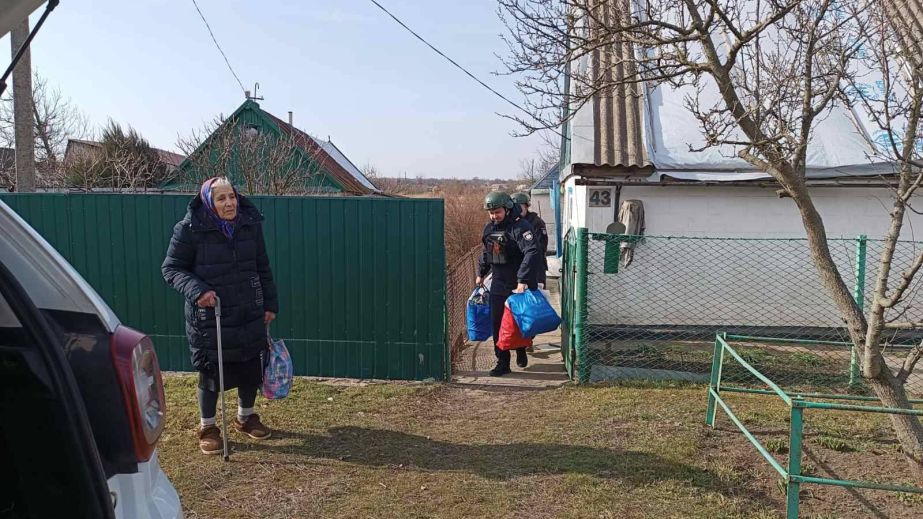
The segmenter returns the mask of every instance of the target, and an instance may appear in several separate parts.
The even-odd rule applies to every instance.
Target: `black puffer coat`
[[[217,366],[217,344],[214,308],[198,308],[195,303],[198,298],[209,290],[214,290],[220,299],[221,311],[223,359],[225,363],[244,362],[257,357],[267,346],[264,316],[266,311],[278,312],[277,291],[273,279],[265,246],[262,228],[263,216],[247,198],[239,195],[238,204],[239,218],[233,239],[228,239],[209,216],[200,198],[196,197],[190,202],[186,216],[176,224],[162,269],[164,280],[185,297],[186,330],[191,350],[193,366],[200,371],[210,371]]]
[[[534,231],[528,221],[522,218],[519,207],[515,204],[513,209],[508,211],[506,217],[499,223],[488,222],[483,230],[482,242],[484,247],[479,261],[478,272],[479,276],[484,277],[489,273],[493,273],[490,288],[491,295],[504,298],[510,295],[517,287],[517,283],[523,283],[533,290],[537,288],[537,273],[539,269],[540,253]]]

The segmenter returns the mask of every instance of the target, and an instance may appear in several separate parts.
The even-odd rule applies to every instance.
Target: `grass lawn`
[[[701,386],[661,386],[566,387],[546,391],[480,390],[444,384],[327,384],[298,380],[291,396],[279,402],[257,401],[258,412],[275,432],[272,439],[257,443],[231,431],[232,462],[199,454],[193,429],[198,420],[194,376],[167,375],[168,424],[160,444],[161,465],[180,493],[188,518],[390,517],[581,518],[782,518],[784,496],[775,473],[723,416],[716,431],[704,426],[705,392]],[[815,474],[906,483],[906,471],[884,416],[815,412],[806,414],[807,430],[805,468]],[[923,500],[917,496],[805,486],[802,518],[923,517]],[[734,396],[729,399],[741,417],[784,462],[787,436],[786,409],[768,397]],[[236,413],[236,395],[229,394],[229,409]]]

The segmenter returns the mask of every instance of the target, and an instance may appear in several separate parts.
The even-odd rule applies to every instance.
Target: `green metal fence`
[[[329,197],[251,197],[266,217],[264,227],[270,260],[279,289],[281,312],[271,331],[287,341],[298,375],[396,379],[448,378],[449,360],[445,339],[445,269],[443,231],[443,205],[441,200]],[[164,370],[191,370],[183,326],[182,299],[161,278],[160,267],[175,223],[185,214],[189,196],[98,194],[13,194],[0,197],[43,235],[96,288],[125,323],[152,335]]]
[[[576,376],[575,369],[577,365],[577,350],[579,345],[582,354],[583,350],[583,330],[582,321],[585,317],[585,275],[581,280],[581,291],[578,296],[577,287],[578,265],[585,265],[586,239],[585,229],[570,229],[564,239],[561,284],[561,310],[562,314],[561,335],[561,349],[566,371],[572,380]],[[578,329],[578,312],[580,316],[580,325]],[[578,242],[582,242],[582,246],[578,248]]]
[[[710,373],[713,336],[719,331],[748,336],[776,337],[782,339],[745,348],[740,352],[762,371],[787,387],[842,392],[862,390],[857,361],[849,345],[843,322],[820,281],[805,239],[746,239],[637,236],[589,233],[584,229],[573,229],[566,238],[564,276],[573,289],[564,291],[564,305],[571,314],[569,342],[574,361],[573,378],[580,382],[641,378],[707,382]],[[883,242],[862,237],[829,241],[830,249],[847,285],[855,288],[856,300],[867,309]],[[910,346],[923,340],[921,331],[890,331],[884,340],[887,364],[898,366]],[[909,321],[923,321],[923,284],[917,283],[888,317]],[[910,265],[923,248],[923,242],[900,242],[893,262],[897,272]],[[913,374],[907,384],[912,392],[923,393],[923,374]]]
[[[923,494],[923,488],[877,482],[826,478],[807,475],[802,472],[802,459],[805,422],[804,410],[816,410],[898,414],[923,416],[923,409],[899,409],[868,405],[843,404],[839,401],[869,402],[877,400],[872,397],[832,394],[787,392],[748,361],[742,347],[732,347],[730,343],[750,345],[762,342],[783,342],[787,339],[734,336],[718,333],[715,340],[710,377],[706,415],[706,422],[711,428],[715,426],[716,412],[719,406],[763,457],[782,478],[786,491],[786,519],[797,519],[799,515],[801,484],[814,484]],[[779,397],[789,409],[789,432],[787,464],[775,458],[734,412],[723,397],[721,393],[739,393],[773,395]],[[733,386],[725,385],[728,380],[729,367],[736,367],[743,372],[738,378],[738,385]],[[789,341],[815,347],[817,341]],[[922,400],[913,400],[913,404],[921,404]],[[834,402],[823,402],[817,400],[834,400]],[[754,385],[763,388],[754,390]],[[725,360],[732,360],[729,366]]]

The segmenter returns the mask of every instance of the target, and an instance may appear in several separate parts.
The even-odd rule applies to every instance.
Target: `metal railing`
[[[802,484],[815,484],[921,494],[921,488],[872,482],[818,477],[803,474],[801,461],[804,435],[804,410],[808,409],[910,415],[923,416],[923,410],[822,402],[815,400],[877,401],[874,397],[852,395],[813,393],[788,393],[771,379],[758,370],[738,351],[730,345],[727,341],[758,342],[766,341],[777,342],[784,339],[728,335],[719,332],[715,339],[708,393],[706,423],[711,427],[715,426],[717,407],[721,408],[747,439],[782,478],[785,485],[786,495],[786,519],[798,519],[800,503],[800,488]],[[722,397],[722,393],[738,393],[774,395],[780,398],[789,409],[789,453],[787,466],[783,466],[745,425]],[[723,385],[726,356],[730,356],[739,366],[769,389],[757,389],[749,387]],[[793,341],[811,345],[818,341]],[[914,404],[921,404],[923,400],[910,400]]]

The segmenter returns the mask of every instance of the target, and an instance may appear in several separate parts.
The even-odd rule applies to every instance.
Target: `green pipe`
[[[856,258],[855,277],[856,279],[853,293],[855,302],[860,311],[864,311],[865,288],[867,247],[868,238],[865,234],[857,236],[856,249]]]
[[[850,348],[853,346],[851,342],[814,340],[790,338],[780,338],[759,336],[727,335],[727,340],[738,342],[759,342],[796,344],[808,346],[814,345],[821,346],[841,346],[845,348]],[[889,344],[888,349],[900,349],[909,350],[915,348],[915,345]]]
[[[665,235],[660,236],[642,235],[631,235],[648,240],[652,239],[657,240],[685,240],[709,242],[720,241],[736,242],[740,241],[745,242],[778,242],[782,241],[791,242],[807,242],[806,238],[785,239],[775,238],[744,238],[722,237],[701,237],[687,236]],[[852,242],[854,239],[846,238],[829,238],[827,241],[831,243],[842,242]],[[591,234],[606,236],[608,233],[593,233]],[[608,234],[610,237],[615,235]],[[881,240],[872,240],[875,241],[883,241]]]
[[[799,399],[810,398],[837,400],[864,401],[881,401],[877,397],[869,396],[846,395],[815,393],[788,393],[793,398]],[[728,386],[722,386],[720,391],[749,394],[772,395],[776,394],[775,392],[763,389],[757,389]],[[923,399],[912,399],[908,401],[912,404],[923,404]]]
[[[864,313],[865,288],[867,247],[868,238],[865,234],[857,236],[856,251],[855,282],[853,293],[855,303],[861,313]],[[861,380],[859,360],[859,349],[854,343],[851,347],[849,374],[849,387],[854,388],[860,384]]]
[[[789,476],[786,483],[786,493],[787,497],[786,512],[788,519],[798,519],[800,503],[800,482],[796,479],[792,479],[793,476],[800,476],[801,472],[802,439],[803,429],[803,409],[796,407],[792,407],[790,411],[790,427],[789,450],[788,472]]]
[[[738,427],[745,436],[756,448],[772,467],[784,478],[789,477],[786,471],[781,465],[746,428],[721,398],[719,394],[710,388],[709,391],[734,424]]]
[[[832,341],[814,340],[790,338],[779,338],[759,336],[729,335],[728,334],[727,339],[732,341],[743,342],[762,342],[785,343],[808,345],[819,345],[842,346],[851,346],[852,343],[840,341]]]
[[[707,402],[706,423],[709,426],[714,427],[715,419],[716,402],[712,392],[716,394],[720,392],[721,388],[720,384],[723,365],[724,355],[723,342],[716,338],[714,349],[710,380],[710,389]]]
[[[585,321],[587,314],[587,280],[588,258],[588,230],[582,227],[576,230],[575,287],[574,331],[577,360],[578,383],[587,383],[590,378],[591,365],[589,365],[587,347],[585,343]]]
[[[789,479],[802,483],[807,483],[846,487],[853,488],[863,488],[877,490],[923,494],[923,489],[915,487],[881,484],[871,482],[843,480],[806,476],[799,475],[799,476],[792,475]]]
[[[776,392],[776,393],[787,405],[791,406],[792,402],[791,398],[773,382],[753,367],[747,362],[731,347],[724,340],[719,334],[718,340],[723,342],[724,350],[729,353],[746,369]]]
[[[821,402],[815,402],[799,400],[794,403],[795,406],[803,408],[850,411],[866,412],[888,414],[923,416],[923,409],[914,409],[892,408],[873,406],[850,405]]]

